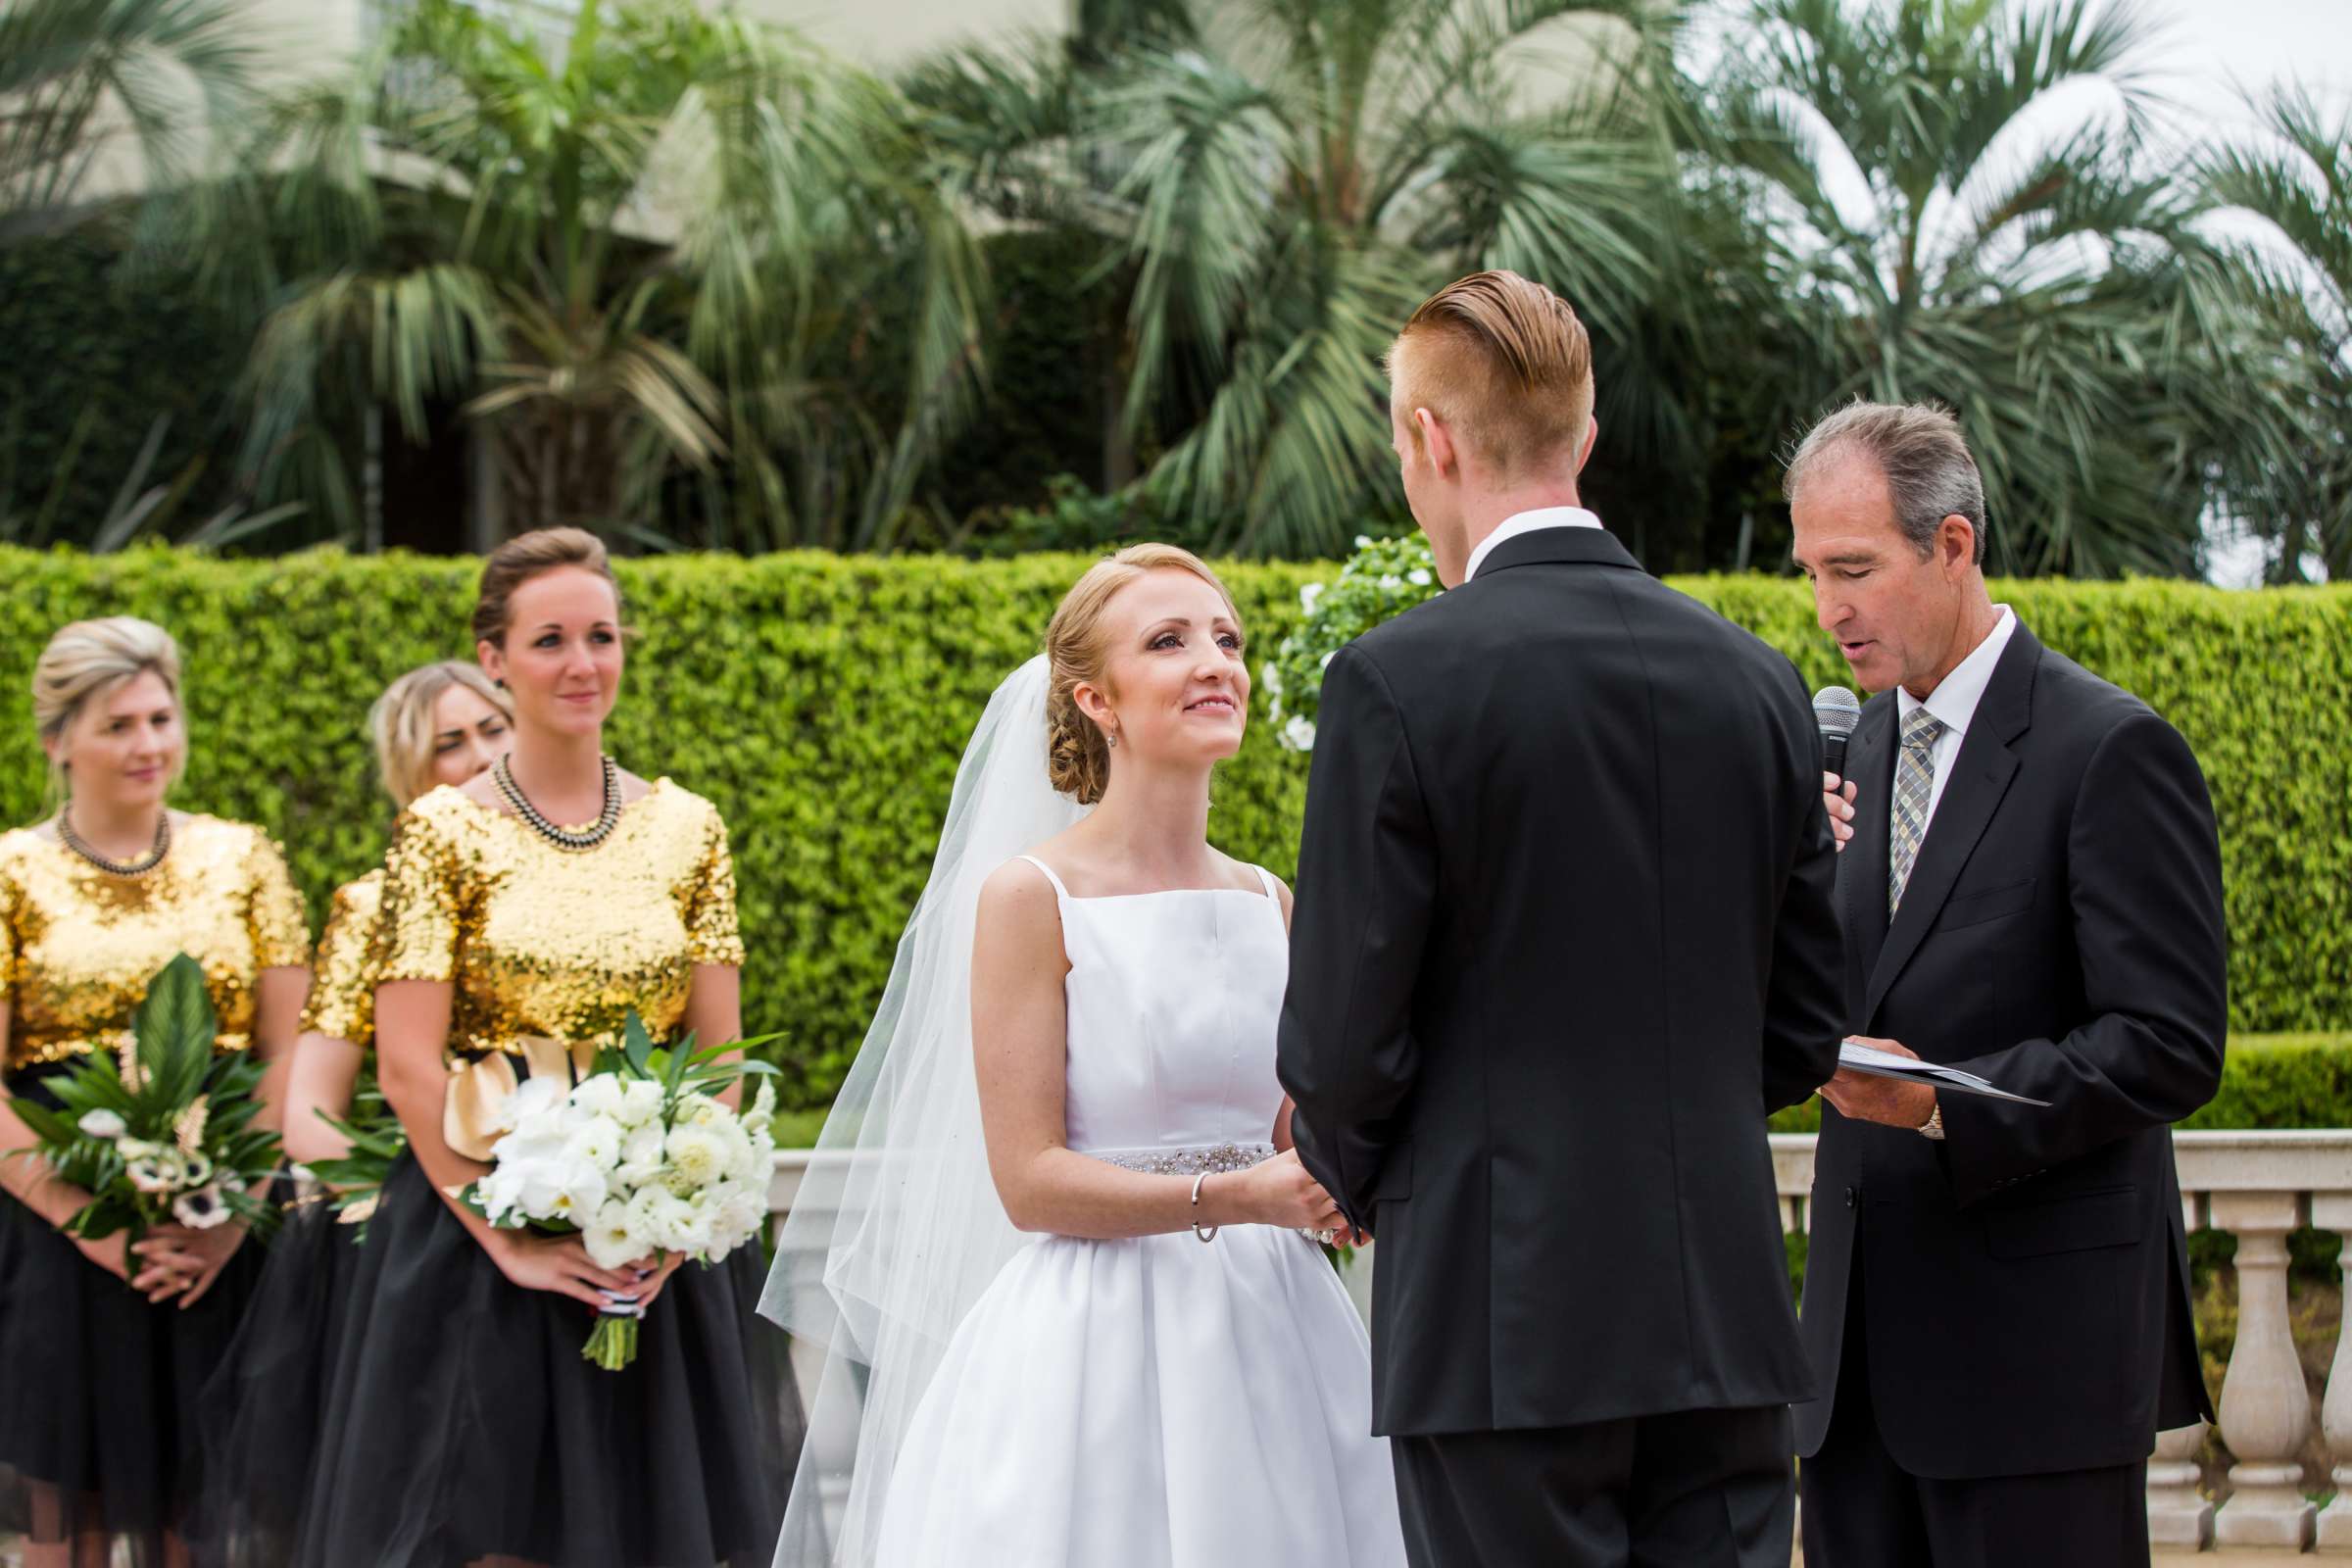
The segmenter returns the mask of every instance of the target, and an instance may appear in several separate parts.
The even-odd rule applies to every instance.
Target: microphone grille
[[[1826,735],[1849,736],[1858,725],[1862,705],[1855,693],[1843,687],[1832,685],[1821,689],[1812,697],[1812,707],[1821,732]]]

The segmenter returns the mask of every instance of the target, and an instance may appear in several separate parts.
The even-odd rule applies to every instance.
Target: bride
[[[1268,872],[1225,858],[1205,840],[1211,769],[1242,744],[1250,686],[1237,612],[1217,577],[1186,551],[1144,544],[1095,565],[1061,602],[1042,655],[1009,677],[992,700],[960,766],[931,879],[906,934],[879,1012],[786,1222],[763,1311],[830,1351],[777,1557],[779,1568],[1385,1568],[1404,1562],[1387,1444],[1369,1436],[1368,1340],[1316,1242],[1346,1224],[1293,1152],[1273,1061],[1287,964],[1288,890]]]

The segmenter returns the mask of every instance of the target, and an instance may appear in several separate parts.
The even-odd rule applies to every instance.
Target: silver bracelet
[[[1210,1172],[1205,1170],[1197,1175],[1191,1191],[1191,1205],[1194,1215],[1192,1229],[1198,1240],[1205,1244],[1211,1242],[1220,1228],[1214,1225],[1203,1230],[1198,1218],[1202,1186]]]

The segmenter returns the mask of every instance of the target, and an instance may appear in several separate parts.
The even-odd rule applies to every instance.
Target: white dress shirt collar
[[[1954,738],[1965,733],[2018,622],[2010,607],[2000,604],[1996,623],[1984,638],[1935,689],[1924,702],[1898,686],[1898,727],[1916,710],[1925,706]]]
[[[1513,514],[1498,525],[1472,552],[1465,571],[1464,582],[1473,579],[1488,557],[1499,546],[1510,539],[1544,528],[1556,527],[1580,527],[1602,528],[1602,523],[1595,514],[1580,507],[1552,507],[1534,510]]]

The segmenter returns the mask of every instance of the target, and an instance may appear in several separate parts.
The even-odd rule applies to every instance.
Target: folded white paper
[[[2049,1102],[2003,1091],[1980,1076],[1953,1067],[1898,1055],[1848,1039],[1840,1044],[1839,1068],[1865,1074],[1924,1083],[1938,1090],[1975,1095],[2046,1108]]]

